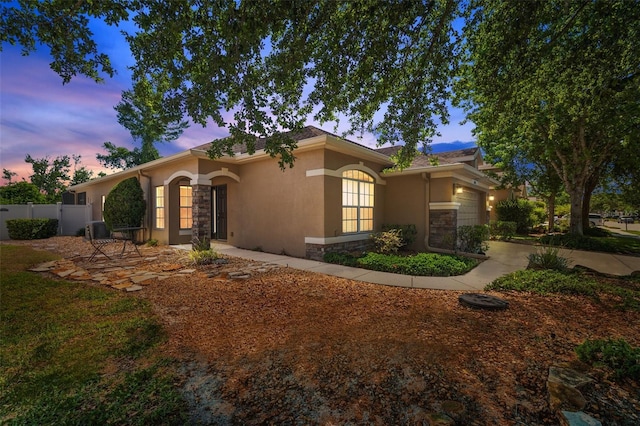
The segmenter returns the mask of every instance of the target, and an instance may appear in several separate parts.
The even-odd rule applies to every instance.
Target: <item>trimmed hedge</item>
[[[139,182],[135,176],[122,181],[115,186],[106,197],[104,208],[104,222],[110,230],[120,226],[125,226],[136,227],[141,225],[143,220],[146,209],[146,204],[144,200],[144,194]]]
[[[20,240],[43,239],[57,235],[58,223],[58,219],[11,219],[6,220],[6,224],[10,238],[14,240]]]
[[[420,253],[414,256],[408,256],[386,255],[374,253],[368,253],[363,257],[358,259],[358,265],[366,269],[407,275],[420,276],[452,276],[464,274],[477,265],[478,261],[474,259],[458,256],[446,255],[431,253]]]

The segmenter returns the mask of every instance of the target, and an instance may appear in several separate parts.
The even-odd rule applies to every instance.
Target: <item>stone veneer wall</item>
[[[446,210],[430,210],[429,216],[430,220],[429,233],[429,246],[449,250],[454,250],[457,237],[457,215],[458,211],[454,209]]]
[[[322,261],[324,256],[326,253],[347,252],[362,252],[370,250],[372,244],[369,238],[363,240],[346,242],[329,244],[314,244],[306,243],[306,258],[314,260]]]
[[[206,240],[210,241],[211,237],[211,186],[207,185],[192,185],[192,241],[202,241]]]

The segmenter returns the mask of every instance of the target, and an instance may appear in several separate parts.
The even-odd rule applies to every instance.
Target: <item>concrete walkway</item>
[[[371,283],[411,288],[474,291],[482,290],[489,283],[501,276],[527,267],[529,254],[537,251],[540,247],[524,244],[490,241],[489,258],[465,275],[450,277],[420,277],[373,271],[316,261],[236,248],[226,244],[213,243],[213,248],[221,254],[288,267]],[[609,274],[620,275],[628,275],[634,271],[640,271],[640,257],[581,251],[561,250],[560,255],[569,258],[571,266],[578,264]],[[191,251],[191,245],[181,245],[172,247]]]

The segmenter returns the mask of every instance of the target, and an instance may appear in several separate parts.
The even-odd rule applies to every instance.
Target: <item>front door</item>
[[[212,238],[219,240],[227,240],[227,185],[212,186]]]

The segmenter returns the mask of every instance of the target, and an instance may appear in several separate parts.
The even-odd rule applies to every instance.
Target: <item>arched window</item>
[[[373,221],[374,199],[375,186],[373,177],[359,170],[348,170],[342,173],[342,233],[349,233],[365,232],[373,230]]]

